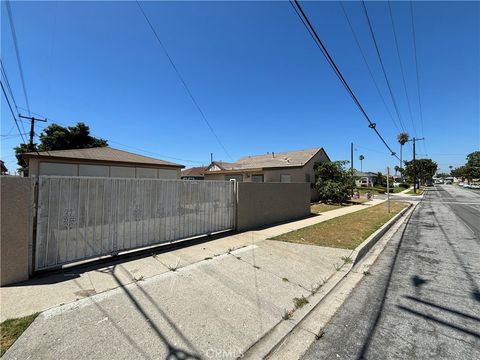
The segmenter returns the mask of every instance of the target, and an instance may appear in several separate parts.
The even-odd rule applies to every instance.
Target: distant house
[[[355,172],[355,182],[357,187],[371,187],[377,184],[378,180],[378,176],[377,173],[369,172],[357,172],[359,171]]]
[[[234,179],[240,182],[282,182],[286,183],[295,182],[307,182],[313,185],[315,182],[314,164],[318,162],[330,162],[330,159],[323,148],[314,148],[312,149],[300,150],[276,153],[274,152],[261,155],[250,156],[246,156],[233,163],[218,161],[213,161],[208,167],[204,174],[205,180],[229,180]],[[312,200],[315,200],[316,192],[312,190]]]
[[[40,175],[75,176],[106,177],[143,178],[176,179],[180,179],[181,173],[182,165],[125,151],[116,149],[109,147],[96,147],[83,149],[61,150],[25,153],[22,157],[27,163],[29,171],[29,176]]]
[[[1,159],[0,161],[0,166],[1,170],[0,174],[2,175],[6,175],[8,174],[8,170],[3,161]]]
[[[204,172],[206,171],[207,167],[193,167],[181,171],[181,179],[186,180],[204,180]]]

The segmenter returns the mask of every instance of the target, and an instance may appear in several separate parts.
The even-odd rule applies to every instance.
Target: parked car
[[[445,184],[450,185],[452,184],[452,181],[450,180],[446,180]]]

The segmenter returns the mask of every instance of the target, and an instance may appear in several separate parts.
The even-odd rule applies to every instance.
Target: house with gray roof
[[[24,153],[22,157],[28,165],[29,176],[38,175],[77,176],[104,177],[141,178],[180,179],[181,173],[182,165],[163,160],[145,156],[109,147],[97,147],[91,148],[47,151]]]
[[[329,162],[330,159],[323,148],[313,148],[311,149],[299,150],[284,152],[275,152],[259,155],[245,156],[234,162],[213,161],[207,168],[204,174],[205,180],[235,180],[241,182],[307,182],[313,185],[315,182],[314,164],[320,162]],[[312,199],[315,200],[315,191],[312,191]]]

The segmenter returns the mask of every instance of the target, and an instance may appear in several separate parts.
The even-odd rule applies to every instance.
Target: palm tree
[[[399,173],[400,168],[397,164],[394,168],[395,172],[395,176],[397,176],[398,171]]]
[[[400,168],[403,168],[403,159],[402,154],[403,156],[403,147],[405,143],[409,141],[409,134],[405,132],[402,132],[398,134],[397,139],[401,146],[400,149]],[[403,180],[403,174],[402,176],[402,182]]]
[[[359,159],[361,163],[361,172],[363,172],[363,160],[365,159],[364,155],[360,155],[359,158]]]

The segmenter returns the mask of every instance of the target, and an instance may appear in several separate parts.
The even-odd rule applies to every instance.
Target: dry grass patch
[[[354,249],[373,233],[394,216],[408,205],[401,202],[391,201],[391,212],[387,213],[387,203],[383,203],[357,212],[345,215],[317,224],[294,231],[270,239],[275,240],[305,244],[339,248]]]
[[[37,313],[31,315],[19,318],[13,319],[9,319],[5,321],[0,324],[0,356],[3,356],[4,354],[17,339],[28,327],[34,320],[38,315]]]

